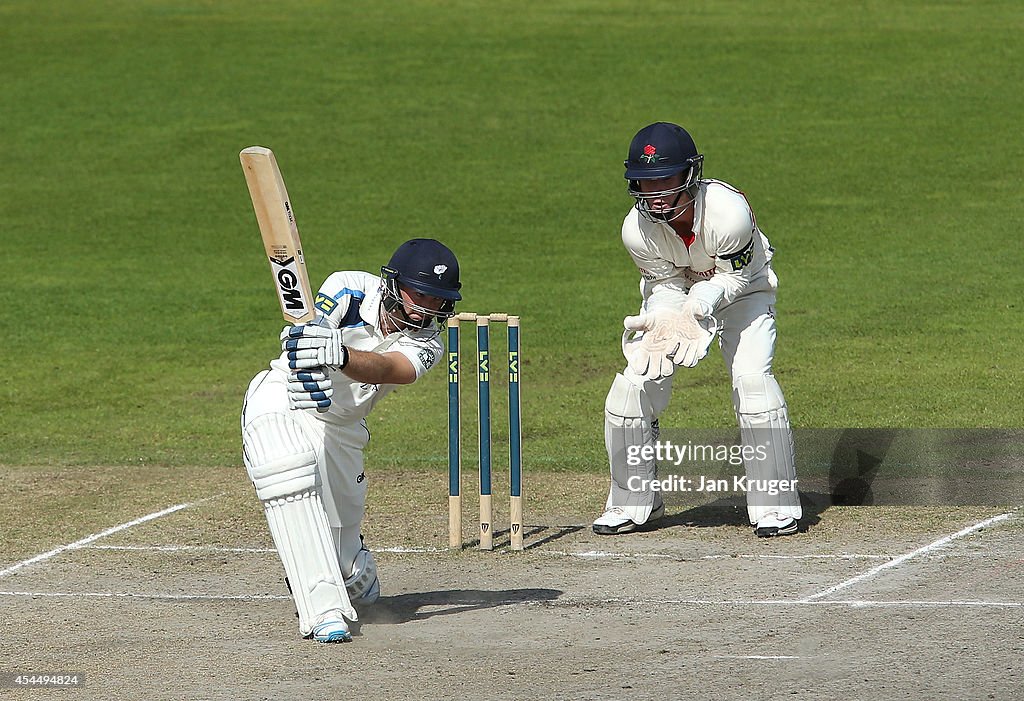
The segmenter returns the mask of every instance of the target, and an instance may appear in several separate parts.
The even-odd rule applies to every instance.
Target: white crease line
[[[979,600],[883,600],[879,601],[867,600],[725,600],[703,599],[659,599],[625,598],[591,599],[568,598],[550,602],[526,602],[524,603],[546,606],[572,606],[577,607],[589,604],[605,605],[610,604],[691,606],[770,607],[834,606],[860,608],[923,607],[927,608],[960,607],[1001,608],[1024,608],[1024,602],[989,601]]]
[[[521,601],[517,605],[552,607],[567,607],[578,608],[582,606],[617,604],[648,605],[754,607],[807,607],[892,608],[940,608],[963,607],[986,608],[1024,608],[1024,602],[985,601],[981,600],[898,600],[882,601],[860,600],[724,600],[702,599],[653,599],[631,598],[585,599],[573,597],[550,601]],[[0,596],[12,596],[32,598],[116,598],[150,600],[201,601],[233,600],[238,601],[265,601],[292,600],[290,595],[252,595],[184,594],[121,592],[62,592],[0,591]],[[386,608],[388,599],[384,596],[380,602],[382,608]]]
[[[211,546],[164,545],[144,546],[121,545],[83,545],[75,548],[119,551],[190,552],[235,553],[253,554],[270,553],[277,553],[276,548],[239,548],[233,547]],[[447,552],[447,549],[435,548],[416,548],[397,546],[396,547],[374,548],[374,552],[380,552],[404,554],[426,554]]]
[[[884,607],[984,607],[1007,608],[1024,608],[1024,602],[1012,602],[969,600],[949,600],[939,601],[917,600],[895,601],[849,600],[834,600],[834,603],[847,605],[857,608]],[[826,604],[833,603],[833,601],[817,601],[805,602],[801,601],[797,603],[820,604]]]
[[[127,592],[123,593],[101,592],[43,592],[21,591],[0,591],[0,596],[19,596],[35,598],[40,597],[87,598],[124,598],[170,600],[242,600],[246,601],[277,600],[291,600],[292,596],[286,595],[223,595],[201,594],[190,595],[184,594],[167,594],[155,593],[151,594]]]
[[[671,559],[681,559],[681,556],[659,553],[641,553],[619,552],[595,551],[574,552],[560,551],[538,550],[539,554],[587,559],[628,558]]]
[[[781,655],[777,656],[759,655],[716,655],[715,657],[719,659],[739,659],[762,660],[785,660],[802,659],[800,656],[785,656]]]
[[[767,559],[790,560],[823,559],[837,559],[841,560],[864,559],[889,559],[892,555],[876,554],[844,554],[813,554],[797,555],[743,554],[731,555],[727,554],[719,555],[708,555],[701,558],[706,560],[719,559]]]
[[[171,507],[113,527],[98,533],[90,535],[73,543],[67,544],[12,565],[0,571],[0,579],[29,565],[47,560],[65,551],[83,547],[97,540],[115,533],[196,505],[220,495],[216,495],[199,501],[180,504]]]
[[[200,552],[223,553],[244,553],[248,554],[259,553],[277,553],[276,549],[270,548],[242,548],[214,546],[196,546],[174,545],[146,546],[118,545],[104,545],[87,545],[78,547],[84,549],[109,550],[115,551],[168,552]]]
[[[1007,512],[972,525],[911,552],[907,553],[838,584],[803,599],[804,603],[817,600],[853,586],[874,576],[887,569],[895,567],[915,557],[946,546],[953,541],[1012,517],[1014,512]]]
[[[850,553],[787,555],[763,554],[714,554],[699,556],[690,556],[661,553],[594,551],[573,552],[536,549],[532,552],[542,555],[586,559],[653,559],[674,560],[682,562],[701,560],[815,560],[891,560],[899,556],[889,554],[866,554]],[[277,553],[275,548],[257,548],[217,546],[157,545],[146,546],[91,544],[76,546],[72,549],[88,549],[118,551],[157,552],[206,552],[211,553],[262,554]],[[447,548],[393,546],[372,549],[378,553],[403,554],[444,554],[452,551]],[[934,558],[1002,557],[1005,553],[994,552],[990,553],[937,553],[928,556]]]
[[[537,549],[537,554],[586,559],[613,559],[617,558],[694,560],[741,559],[801,560],[808,559],[883,559],[888,560],[895,556],[882,554],[820,554],[798,555],[718,554],[691,557],[662,553],[591,551],[576,552],[543,550]],[[233,553],[249,554],[276,553],[275,548],[251,548],[212,546],[156,545],[149,546],[92,544],[76,546],[75,548],[120,551],[189,552]],[[446,548],[392,546],[390,547],[372,548],[373,552],[399,554],[437,554],[451,552]]]
[[[538,550],[540,554],[581,558],[586,559],[606,559],[623,558],[646,559],[669,559],[683,561],[701,560],[760,559],[794,560],[813,559],[888,559],[893,556],[881,554],[828,554],[782,555],[738,554],[714,554],[699,556],[689,556],[681,554],[673,554],[650,552],[625,552],[593,551],[575,552]]]

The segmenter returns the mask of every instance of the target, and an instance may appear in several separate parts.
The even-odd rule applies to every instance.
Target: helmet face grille
[[[455,300],[445,299],[438,309],[431,309],[410,301],[403,300],[400,287],[407,286],[429,295],[430,291],[425,291],[412,284],[407,285],[401,280],[395,270],[385,266],[382,270],[381,295],[381,304],[382,312],[397,326],[412,331],[426,330],[434,322],[439,329],[455,314]],[[422,316],[420,320],[411,319],[410,313],[416,313]]]
[[[628,181],[628,192],[635,200],[635,207],[644,218],[653,222],[671,222],[684,215],[695,202],[698,187],[701,180],[703,156],[698,155],[689,161],[684,173],[681,184],[665,190],[645,192],[641,190],[640,179],[632,179]],[[656,209],[652,205],[659,200],[670,200],[669,206]]]

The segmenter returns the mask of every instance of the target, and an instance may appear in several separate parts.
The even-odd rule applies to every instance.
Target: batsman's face
[[[443,299],[436,297],[427,295],[415,289],[409,288],[399,285],[399,289],[402,299],[403,306],[406,314],[409,318],[416,322],[422,322],[428,313],[432,315],[440,310],[444,303]]]

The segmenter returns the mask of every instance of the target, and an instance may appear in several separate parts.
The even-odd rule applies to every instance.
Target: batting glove
[[[311,370],[326,366],[336,370],[343,370],[349,362],[349,351],[342,341],[342,330],[332,330],[321,326],[302,325],[285,327],[281,334],[282,349],[286,354],[291,370],[307,369]]]
[[[294,409],[315,409],[322,412],[327,410],[331,404],[331,397],[334,392],[330,377],[322,367],[318,370],[302,371],[294,371],[288,375],[287,390],[290,407]]]

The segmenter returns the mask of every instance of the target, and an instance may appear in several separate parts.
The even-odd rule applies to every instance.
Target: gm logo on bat
[[[296,262],[294,256],[284,260],[269,258],[270,262],[275,271],[275,275],[278,285],[278,291],[284,308],[290,311],[296,312],[295,317],[302,316],[308,308],[307,302],[302,297],[302,291],[298,286],[299,280]]]

